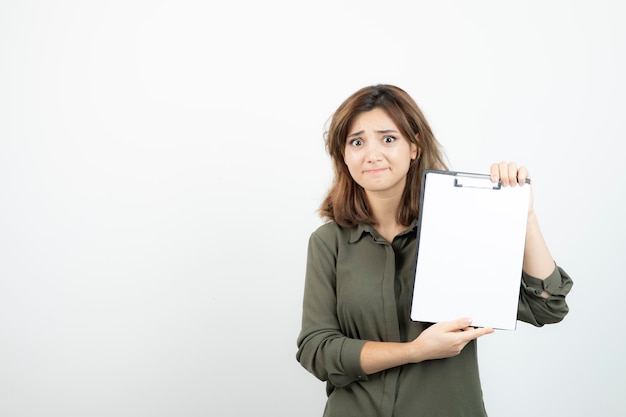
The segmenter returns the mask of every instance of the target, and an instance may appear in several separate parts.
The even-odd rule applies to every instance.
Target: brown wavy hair
[[[419,156],[412,161],[407,174],[407,180],[396,216],[397,222],[402,225],[409,225],[413,219],[418,218],[422,174],[425,169],[448,170],[442,148],[436,139],[423,113],[411,96],[396,86],[385,84],[379,84],[365,87],[355,92],[342,103],[333,114],[329,128],[324,134],[326,148],[334,164],[334,180],[319,210],[320,215],[327,220],[333,220],[343,227],[351,227],[361,223],[375,224],[364,190],[352,178],[344,161],[345,144],[351,123],[359,114],[378,108],[383,109],[393,121],[405,138],[417,146]]]

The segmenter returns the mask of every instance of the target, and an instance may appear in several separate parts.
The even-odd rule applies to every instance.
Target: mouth
[[[378,168],[380,169],[376,169],[364,170],[363,173],[366,174],[376,174],[384,172],[388,169],[386,168]]]

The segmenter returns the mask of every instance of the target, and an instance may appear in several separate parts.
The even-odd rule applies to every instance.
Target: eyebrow
[[[398,131],[391,129],[388,129],[384,130],[378,130],[375,132],[379,134],[398,133]],[[350,134],[347,136],[348,138],[358,136],[364,133],[364,131],[362,130],[351,134]]]

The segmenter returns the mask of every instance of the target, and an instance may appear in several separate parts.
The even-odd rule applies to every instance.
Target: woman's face
[[[359,114],[353,121],[349,128],[345,144],[344,160],[353,179],[369,194],[375,193],[383,195],[389,195],[403,192],[406,181],[406,177],[411,161],[417,157],[417,146],[403,137],[396,125],[383,109],[375,108],[376,109]]]

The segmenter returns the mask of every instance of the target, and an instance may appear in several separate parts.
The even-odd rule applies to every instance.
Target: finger
[[[435,323],[432,327],[438,327],[441,331],[446,332],[456,332],[461,331],[472,324],[472,319],[465,317],[459,319],[448,321],[440,321],[439,323]]]
[[[516,164],[512,162],[508,165],[509,170],[510,184],[511,186],[515,186],[519,183],[517,183],[518,179],[517,177],[518,173],[518,168]]]
[[[517,165],[513,162],[509,162],[507,165],[509,181],[509,185],[512,186],[516,186],[518,181],[517,178],[518,170]]]
[[[494,328],[483,327],[479,327],[481,328],[471,328],[467,330],[462,333],[462,336],[464,340],[469,341],[494,332]]]
[[[508,186],[510,184],[509,163],[505,161],[501,161],[498,166],[501,183],[504,187]]]
[[[500,178],[499,171],[499,164],[497,163],[493,163],[490,167],[490,173],[491,181],[495,183],[496,182],[498,182]]]
[[[465,317],[454,320],[450,321],[440,322],[437,325],[441,327],[445,331],[451,332],[454,331],[458,331],[463,330],[467,328],[471,328],[472,319]]]
[[[529,173],[526,167],[521,167],[518,169],[517,176],[519,185],[523,186],[525,184],[526,180],[530,178]]]

